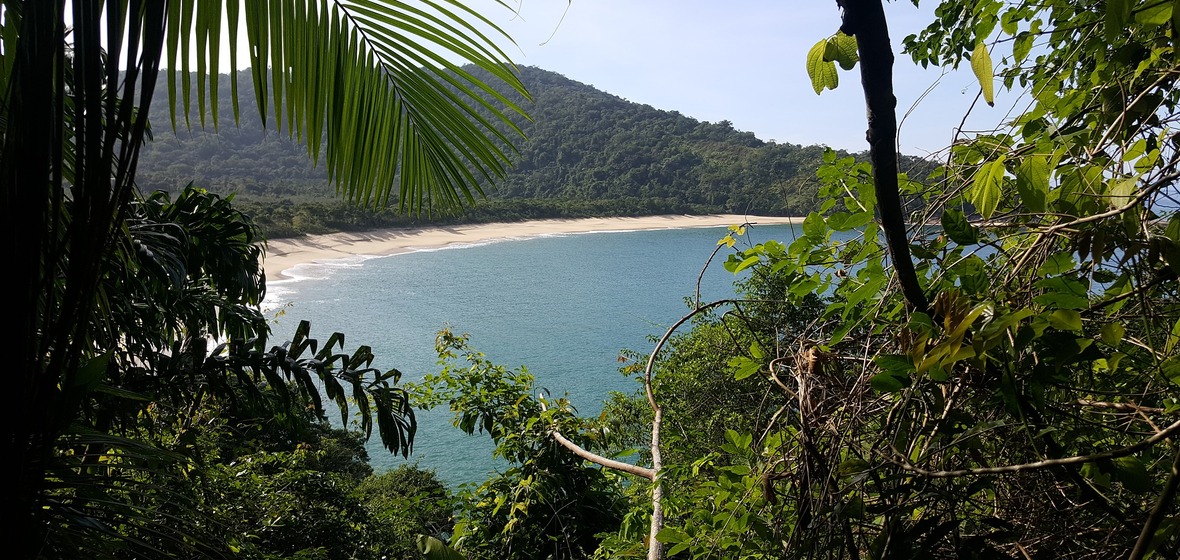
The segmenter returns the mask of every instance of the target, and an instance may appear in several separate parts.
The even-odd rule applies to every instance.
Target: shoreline
[[[765,225],[797,224],[803,222],[801,217],[748,216],[732,214],[716,214],[703,216],[681,215],[533,220],[527,221],[433,226],[416,228],[392,228],[363,232],[342,232],[272,240],[267,242],[263,268],[268,282],[294,278],[287,271],[297,266],[360,256],[388,256],[426,249],[435,249],[458,244],[481,243],[495,240],[531,238],[545,235],[621,231],[720,227],[738,224]]]

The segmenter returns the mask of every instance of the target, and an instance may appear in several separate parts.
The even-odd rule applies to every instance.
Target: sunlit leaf
[[[981,165],[975,175],[973,183],[967,194],[969,200],[976,208],[984,219],[989,219],[994,213],[998,206],[1002,193],[1002,183],[1006,169],[1004,164],[1005,158],[1001,155],[997,160]]]
[[[837,34],[827,40],[828,47],[825,50],[825,61],[834,62],[838,63],[842,69],[847,70],[854,68],[859,59],[857,50],[858,48],[856,37],[847,35],[842,32],[837,32]]]
[[[1046,208],[1049,189],[1050,169],[1047,159],[1042,156],[1030,156],[1022,160],[1015,173],[1017,191],[1026,210],[1030,212],[1044,212]]]
[[[984,100],[990,106],[994,106],[994,71],[992,61],[989,53],[985,44],[981,42],[976,47],[971,56],[971,67],[981,86]]]
[[[809,51],[806,58],[807,71],[814,90],[818,95],[825,89],[835,89],[839,82],[835,62],[825,61],[824,55],[827,48],[827,40],[825,39],[815,44]]]

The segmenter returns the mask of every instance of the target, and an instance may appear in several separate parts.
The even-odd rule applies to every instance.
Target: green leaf
[[[106,376],[107,369],[114,351],[108,350],[108,351],[88,359],[79,367],[71,378],[68,387],[70,389],[80,389],[83,394],[95,388]]]
[[[450,547],[435,537],[423,535],[418,535],[416,539],[416,544],[420,553],[428,560],[466,560],[465,556]]]
[[[992,60],[985,44],[981,42],[976,47],[971,56],[971,67],[981,86],[984,99],[989,106],[994,106],[994,72]]]
[[[809,51],[806,59],[807,71],[815,92],[819,94],[825,89],[835,89],[838,85],[838,76],[834,61],[825,61],[824,56],[827,45],[826,39],[815,44]]]
[[[1061,309],[1053,312],[1049,317],[1049,323],[1054,328],[1065,331],[1081,331],[1083,327],[1081,315],[1078,311],[1069,309]]]
[[[1002,183],[1005,173],[1005,156],[1001,155],[997,160],[982,164],[976,172],[972,186],[967,193],[968,200],[975,206],[984,219],[989,219],[994,213],[998,206],[1002,193]]]
[[[1173,18],[1173,7],[1170,3],[1166,2],[1149,2],[1143,7],[1134,12],[1134,19],[1137,23],[1148,26],[1161,26],[1166,24]]]
[[[1050,308],[1069,309],[1082,309],[1089,305],[1088,291],[1085,284],[1076,279],[1064,277],[1055,277],[1041,280],[1035,283],[1037,287],[1043,289],[1044,293],[1034,298],[1035,302]]]
[[[916,370],[915,366],[910,356],[897,354],[884,354],[873,357],[873,361],[878,367],[899,377],[903,377]]]
[[[1024,61],[1027,57],[1033,43],[1033,34],[1026,32],[1021,32],[1015,36],[1013,44],[1013,51],[1014,61],[1018,64]]]
[[[1101,329],[1101,337],[1104,343],[1113,346],[1117,345],[1122,339],[1125,333],[1125,329],[1120,323],[1111,323],[1104,325]]]
[[[811,212],[804,220],[802,227],[804,236],[819,241],[823,241],[827,230],[824,218],[816,212]]]
[[[747,378],[758,372],[762,366],[762,362],[758,360],[754,360],[743,356],[736,356],[729,359],[727,363],[734,371],[734,379],[739,381]]]
[[[899,391],[909,384],[909,377],[900,377],[890,372],[886,371],[873,376],[870,380],[870,386],[876,391],[883,393],[894,393]]]
[[[1180,386],[1180,356],[1174,356],[1167,359],[1160,364],[1161,373],[1168,380],[1175,385]]]
[[[1118,39],[1123,33],[1131,17],[1132,0],[1107,0],[1104,16],[1105,30],[1105,37],[1108,41],[1112,42]]]
[[[978,243],[978,232],[970,223],[963,212],[952,208],[948,208],[942,213],[941,222],[944,231],[951,240],[960,245],[972,245]]]
[[[1041,213],[1046,210],[1050,179],[1050,171],[1047,159],[1043,156],[1031,156],[1022,160],[1015,173],[1017,191],[1026,210],[1036,213]]]
[[[738,263],[731,272],[737,273],[756,264],[760,261],[760,256],[756,255],[747,257]]]
[[[679,543],[691,540],[691,537],[683,531],[675,527],[666,526],[657,533],[656,538],[659,541],[666,544],[672,544]]]
[[[1138,179],[1134,177],[1120,180],[1116,179],[1112,179],[1108,189],[1109,194],[1108,198],[1109,204],[1112,209],[1118,208],[1129,204],[1137,192]]]
[[[195,59],[199,85],[216,86],[221,42],[234,45],[241,37],[221,35],[222,18],[244,21],[258,108],[264,125],[271,122],[304,142],[312,159],[320,158],[320,138],[324,138],[327,174],[342,194],[354,204],[378,207],[396,203],[401,211],[416,214],[452,210],[473,202],[486,184],[506,174],[522,134],[517,122],[526,113],[503,92],[529,96],[507,56],[491,37],[507,39],[495,24],[459,0],[430,1],[430,12],[398,2],[355,0],[345,3],[311,2],[247,2],[223,12],[218,0],[170,2],[167,55],[164,65],[181,71],[181,84],[169,77],[170,100],[181,89],[186,124],[189,116],[189,59]],[[197,88],[198,110],[205,110],[205,87]],[[487,77],[482,79],[459,64],[471,64]],[[276,110],[274,121],[266,119],[270,106]],[[230,33],[240,32],[240,25],[230,23]],[[217,110],[214,93],[209,107]]]
[[[841,462],[838,468],[840,477],[843,478],[849,478],[855,475],[869,470],[871,467],[870,463],[860,458],[854,457],[845,460]]]
[[[1042,277],[1055,276],[1067,271],[1071,270],[1076,266],[1072,253],[1064,252],[1051,255],[1037,270],[1037,274]]]
[[[1173,0],[1172,13],[1172,32],[1173,42],[1175,43],[1178,37],[1180,37],[1180,0]]]
[[[1126,487],[1130,491],[1141,494],[1149,492],[1153,489],[1151,478],[1147,471],[1146,466],[1143,461],[1135,457],[1121,457],[1113,460],[1115,471],[1115,479]]]
[[[859,60],[858,51],[858,45],[855,37],[847,35],[838,31],[836,35],[828,39],[827,43],[828,47],[825,50],[825,61],[836,61],[843,70],[851,70]]]

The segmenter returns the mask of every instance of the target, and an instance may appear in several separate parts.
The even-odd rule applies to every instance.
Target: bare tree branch
[[[586,460],[604,467],[642,477],[651,480],[655,480],[656,472],[652,469],[607,458],[589,451],[573,442],[556,430],[552,430],[550,434],[554,440],[578,456]],[[548,409],[543,398],[539,400],[543,411]]]
[[[995,467],[932,471],[916,466],[894,450],[897,457],[889,458],[891,462],[908,471],[932,478],[951,478],[967,476],[1004,474],[1043,469],[1051,467],[1089,463],[1101,460],[1113,459],[1128,456],[1180,433],[1180,420],[1154,435],[1129,446],[1100,453],[1043,460],[1035,462]]]

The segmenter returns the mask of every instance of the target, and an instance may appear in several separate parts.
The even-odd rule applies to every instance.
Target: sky
[[[514,63],[550,70],[629,100],[712,122],[728,120],[739,130],[752,132],[762,140],[803,144],[823,144],[852,151],[866,150],[864,102],[857,69],[840,73],[840,87],[816,96],[805,69],[806,53],[816,42],[837,32],[841,16],[835,1],[736,0],[731,2],[684,0],[506,0],[507,8],[486,0],[471,3],[515,40],[515,44],[500,42]],[[939,69],[924,70],[901,52],[901,40],[933,20],[933,1],[916,8],[908,0],[895,0],[885,4],[895,51],[895,84],[899,120],[932,85],[934,89],[902,125],[899,142],[903,154],[926,155],[945,149],[980,89],[969,67],[945,74]],[[974,108],[968,129],[987,122],[992,128],[1006,116],[1001,93],[994,109],[980,103]]]

